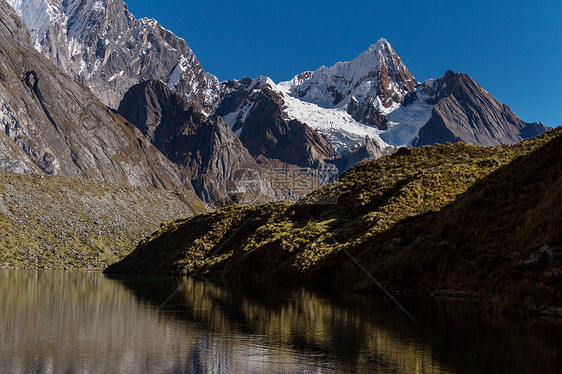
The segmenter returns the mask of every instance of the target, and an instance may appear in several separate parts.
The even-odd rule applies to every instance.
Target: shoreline
[[[482,295],[468,293],[464,291],[448,290],[422,291],[387,290],[392,296],[410,299],[430,299],[438,301],[453,302],[471,305],[489,314],[513,318],[517,320],[525,320],[538,318],[543,321],[562,326],[562,307],[552,306],[543,306],[536,310],[530,310],[524,311],[502,310],[489,300],[503,295],[488,295],[483,299],[489,302],[482,302]],[[344,292],[338,292],[344,290],[342,285],[334,287],[312,281],[300,281],[296,279],[282,279],[230,278],[210,275],[206,277],[194,277],[193,279],[200,281],[209,281],[213,283],[219,283],[226,282],[230,284],[258,286],[265,287],[287,285],[306,288],[323,293],[351,296],[378,297],[386,298],[380,290],[362,289],[350,289],[346,287]],[[102,269],[86,269],[82,268],[64,269],[17,268],[0,268],[0,271],[16,271],[75,272],[105,275],[110,279],[118,280],[137,277],[175,279],[190,279],[190,276],[175,274],[133,273],[107,273]],[[371,295],[372,290],[375,294]]]

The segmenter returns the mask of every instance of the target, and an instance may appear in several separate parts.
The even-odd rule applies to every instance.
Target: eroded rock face
[[[94,96],[89,89],[75,82],[33,48],[29,33],[22,21],[6,1],[0,0],[0,112],[0,127],[3,133],[0,160],[5,169],[20,172],[40,172],[140,186],[151,186],[175,189],[191,188],[189,181],[185,181],[178,169],[168,160],[143,136],[120,116],[113,113]]]
[[[148,81],[135,86],[128,91],[119,107],[119,112],[141,130],[159,150],[163,152],[170,160],[178,165],[191,180],[199,196],[209,202],[223,199],[243,188],[254,188],[249,193],[272,197],[274,194],[267,176],[233,132],[220,117],[212,121],[195,107],[187,103],[183,98],[159,81]]]
[[[445,76],[432,82],[432,87],[426,88],[426,92],[431,92],[431,97],[427,100],[434,105],[431,117],[427,124],[420,129],[418,138],[414,144],[418,146],[438,143],[463,141],[467,143],[485,146],[490,146],[502,144],[512,144],[527,138],[535,136],[546,131],[547,127],[538,123],[527,123],[523,121],[506,105],[500,103],[466,74],[447,71]]]
[[[89,87],[98,98],[111,108],[117,108],[125,92],[132,86],[146,80],[153,79],[160,79],[191,103],[200,107],[209,106],[213,108],[217,106],[218,81],[214,76],[204,73],[203,69],[186,42],[161,26],[153,19],[137,19],[129,12],[126,4],[121,0],[8,0],[22,18],[30,30],[35,48],[61,68],[66,73],[81,83]]]

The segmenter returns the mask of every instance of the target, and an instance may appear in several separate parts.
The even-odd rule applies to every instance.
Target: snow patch
[[[181,55],[176,65],[169,76],[167,80],[167,84],[172,90],[177,86],[181,79],[183,74],[191,67],[187,58],[183,55]]]
[[[379,139],[380,130],[373,126],[366,125],[355,120],[352,117],[344,108],[324,108],[316,104],[300,100],[300,99],[290,92],[283,92],[284,106],[284,112],[286,119],[291,120],[295,119],[307,124],[313,129],[325,136],[339,154],[344,154],[364,143],[365,135],[373,139]]]
[[[120,71],[119,73],[115,74],[114,75],[110,77],[108,81],[111,82],[116,79],[123,76],[124,75],[124,71]]]
[[[429,120],[434,106],[425,102],[430,96],[423,90],[423,86],[418,86],[416,91],[417,99],[412,103],[406,106],[401,106],[386,117],[387,123],[389,129],[381,134],[381,138],[389,144],[398,146],[405,145],[410,145],[418,135],[419,131]]]
[[[105,6],[103,1],[99,0],[95,1],[92,7],[92,11],[95,12],[104,12],[105,10]]]
[[[222,117],[223,121],[232,129],[241,110],[242,109],[237,109],[237,110],[227,114]]]

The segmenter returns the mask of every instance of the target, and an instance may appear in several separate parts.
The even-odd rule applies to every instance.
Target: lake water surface
[[[328,292],[290,286],[269,287],[147,276],[139,276],[113,279],[103,274],[72,272],[0,270],[0,373],[335,373],[562,373],[562,328],[535,320],[517,321],[484,313],[474,306],[461,302],[444,302],[432,299],[401,301],[417,320],[413,322],[391,302],[375,295],[335,295]],[[180,285],[180,289],[164,306],[160,307]]]

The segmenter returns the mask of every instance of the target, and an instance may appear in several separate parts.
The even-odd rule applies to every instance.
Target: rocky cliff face
[[[191,180],[199,196],[209,202],[229,198],[230,194],[244,193],[268,197],[274,196],[268,177],[259,166],[242,143],[219,116],[214,123],[195,107],[190,105],[178,94],[172,91],[161,81],[147,81],[131,88],[126,94],[119,107],[119,112],[141,130],[159,150],[163,152],[172,162],[176,163]]]
[[[500,103],[466,74],[447,71],[444,77],[427,83],[425,91],[431,93],[427,101],[434,105],[431,117],[425,126],[420,129],[415,145],[419,146],[438,143],[463,141],[470,144],[489,146],[503,144],[512,144],[544,132],[548,129],[542,124],[524,122],[506,105]]]
[[[176,189],[191,188],[189,181],[185,182],[177,168],[120,116],[114,114],[85,87],[72,80],[32,47],[30,36],[24,24],[14,11],[4,0],[0,0],[0,53],[3,57],[0,61],[0,127],[3,131],[0,162],[6,169],[19,172],[38,172],[127,184],[137,186],[152,186]]]
[[[218,99],[218,80],[210,74],[205,74],[200,64],[186,42],[161,26],[153,19],[137,19],[129,12],[125,3],[121,0],[8,0],[30,29],[34,47],[77,81],[89,87],[100,100],[112,108],[117,108],[124,94],[132,86],[148,79],[158,79],[163,81],[192,104],[202,107],[207,105],[214,108]]]

